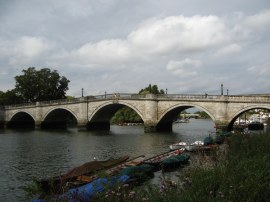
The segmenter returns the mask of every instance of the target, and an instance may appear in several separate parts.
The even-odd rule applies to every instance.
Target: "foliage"
[[[164,90],[163,89],[159,90],[157,85],[153,85],[149,84],[149,86],[145,88],[140,90],[139,93],[140,94],[165,94]]]
[[[135,111],[128,107],[123,107],[123,108],[116,112],[114,116],[111,121],[111,122],[115,124],[128,123],[134,123],[143,122],[141,118]],[[149,84],[149,86],[139,91],[139,94],[150,94],[148,93],[155,94],[164,94],[164,90],[163,89],[159,90],[157,85],[153,85]]]
[[[7,105],[18,104],[23,102],[22,98],[17,95],[15,91],[16,90],[9,90],[5,92],[0,91],[0,105]]]
[[[128,122],[133,123],[143,122],[140,116],[132,109],[128,107],[123,107],[123,108],[117,111],[111,121],[111,122],[115,124]]]
[[[22,71],[24,75],[16,76],[15,79],[16,81],[15,90],[18,96],[22,97],[25,102],[29,102],[44,101],[49,100],[62,99],[66,98],[65,94],[68,89],[68,83],[70,82],[66,77],[60,76],[56,70],[52,71],[48,68],[44,68],[36,71],[35,67],[30,67],[27,69]]]
[[[199,111],[195,112],[195,114],[199,114],[200,118],[207,119],[211,118],[210,117],[206,112],[202,111]]]

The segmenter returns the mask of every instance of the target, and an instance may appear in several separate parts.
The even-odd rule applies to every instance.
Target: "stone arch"
[[[107,102],[103,103],[97,107],[96,108],[88,117],[87,129],[90,130],[109,130],[110,128],[110,120],[112,117],[117,111],[125,106],[129,107],[130,108],[136,112],[141,118],[144,122],[144,119],[141,113],[137,108],[130,104],[122,101],[119,101],[115,102]]]
[[[166,114],[171,111],[176,109],[177,108],[181,108],[185,110],[186,109],[194,107],[202,110],[203,111],[204,111],[210,116],[213,121],[215,121],[215,118],[212,113],[210,113],[208,109],[199,105],[195,104],[185,103],[183,104],[182,102],[181,104],[177,104],[173,106],[172,106],[162,113],[159,118],[158,121],[159,122],[163,119]]]
[[[78,119],[75,113],[71,110],[67,108],[61,107],[54,107],[56,108],[52,108],[42,117],[42,121],[40,127],[42,129],[66,129],[68,125],[77,125],[78,121]]]
[[[100,105],[92,112],[88,119],[90,121],[98,111],[107,106],[115,104],[124,105],[131,108],[132,109],[141,117],[144,122],[144,118],[141,112],[134,106],[128,103],[121,101],[116,102],[118,103],[107,102]]]
[[[12,115],[10,119],[7,123],[7,128],[21,128],[34,129],[35,127],[35,120],[33,116],[29,113],[25,111],[17,111]]]
[[[75,113],[71,110],[69,108],[61,107],[53,107],[55,108],[50,108],[43,116],[41,120],[42,121],[44,121],[48,115],[54,111],[59,109],[68,111],[70,113],[76,118],[77,121],[78,119],[78,118],[76,114],[77,113]]]
[[[246,107],[245,107],[233,114],[229,119],[228,129],[230,132],[233,128],[233,125],[237,118],[242,114],[247,111],[255,109],[266,109],[270,111],[270,106],[260,105],[254,105]]]
[[[180,104],[176,104],[170,107],[165,111],[161,114],[158,120],[156,128],[157,131],[172,131],[172,126],[173,120],[180,112],[185,110],[189,108],[195,107],[201,110],[206,112],[214,122],[215,120],[215,118],[212,113],[209,112],[209,110],[202,106],[196,104],[190,103],[182,103]]]

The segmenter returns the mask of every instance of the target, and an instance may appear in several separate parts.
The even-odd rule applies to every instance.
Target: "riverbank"
[[[219,150],[210,154],[202,153],[196,155],[192,155],[191,161],[191,165],[183,168],[176,181],[166,178],[162,179],[160,185],[154,185],[150,184],[140,187],[136,187],[132,189],[118,188],[118,190],[112,190],[105,193],[101,193],[94,201],[155,201],[231,201],[268,201],[270,197],[270,133],[251,135],[243,135],[237,134],[227,139],[226,143],[221,146]]]

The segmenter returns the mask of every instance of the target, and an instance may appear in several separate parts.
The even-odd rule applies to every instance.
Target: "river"
[[[176,142],[180,140],[190,142],[197,140],[203,140],[209,133],[215,131],[213,120],[191,119],[189,123],[178,123],[173,125],[173,132],[165,133],[144,133],[143,126],[111,126],[110,131],[101,131],[97,132],[89,131],[79,131],[75,128],[70,128],[64,131],[46,131],[36,130],[28,131],[6,130],[0,130],[0,201],[26,201],[23,187],[27,186],[34,177],[39,179],[57,175],[66,171],[73,167],[84,163],[90,161],[95,157],[100,160],[104,160],[110,157],[119,157],[123,155],[128,155],[131,157],[144,154],[147,158],[162,152],[168,151],[168,145]]]

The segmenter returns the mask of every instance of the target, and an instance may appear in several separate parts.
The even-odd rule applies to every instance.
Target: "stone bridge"
[[[266,109],[270,110],[270,95],[249,95],[243,96],[229,95],[179,95],[173,94],[157,95],[149,94],[145,95],[131,94],[117,94],[119,93],[96,96],[91,96],[76,98],[69,100],[57,100],[8,106],[0,109],[0,124],[2,128],[30,127],[37,128],[44,128],[65,127],[68,121],[73,119],[79,129],[98,130],[110,130],[110,120],[118,110],[125,106],[130,107],[140,116],[144,123],[145,132],[164,131],[171,131],[173,122],[180,112],[189,108],[194,107],[206,112],[212,119],[217,127],[227,130],[231,130],[234,122],[240,115],[246,111],[253,109]]]

